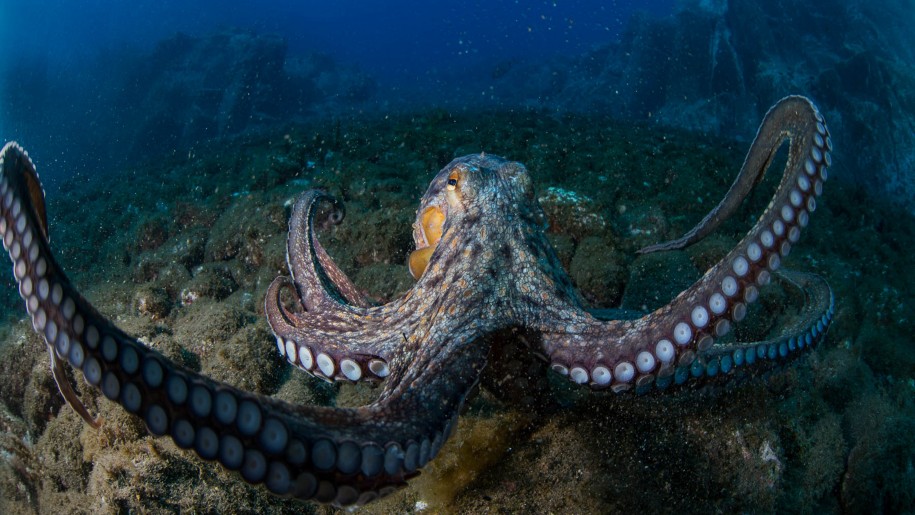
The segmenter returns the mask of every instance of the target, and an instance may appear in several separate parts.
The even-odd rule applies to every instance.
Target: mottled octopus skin
[[[404,297],[378,307],[371,304],[333,262],[315,238],[314,225],[320,203],[335,201],[320,191],[307,191],[295,202],[286,252],[291,277],[279,277],[270,287],[265,301],[268,321],[277,338],[278,351],[297,366],[326,379],[384,381],[378,401],[360,408],[295,406],[220,383],[182,367],[117,328],[76,291],[57,264],[48,242],[43,193],[32,161],[16,143],[6,144],[0,157],[0,234],[35,330],[46,340],[53,363],[67,362],[107,397],[143,419],[152,435],[169,435],[179,446],[240,473],[245,480],[279,495],[345,506],[364,504],[394,491],[436,455],[454,429],[461,406],[486,364],[492,333],[514,328],[557,372],[591,388],[625,392],[663,391],[678,385],[723,382],[785,361],[822,340],[834,313],[833,295],[823,279],[808,274],[786,273],[782,276],[804,296],[804,304],[778,336],[764,342],[715,344],[713,340],[745,316],[746,306],[758,296],[758,285],[767,283],[807,222],[826,179],[831,145],[822,117],[806,97],[786,97],[767,113],[738,178],[720,205],[684,238],[646,251],[681,247],[698,240],[727,217],[760,179],[779,145],[789,139],[788,163],[771,203],[747,235],[697,282],[660,309],[633,320],[598,320],[585,309],[544,235],[544,219],[525,166],[493,156],[477,154],[456,159],[435,176],[421,202],[414,234],[418,248],[428,245],[419,224],[426,208],[440,209],[445,215],[443,233],[424,272]],[[88,421],[94,421],[68,386],[60,385],[67,400]]]

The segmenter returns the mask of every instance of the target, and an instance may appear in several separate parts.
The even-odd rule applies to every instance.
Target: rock
[[[137,67],[130,88],[123,93],[125,103],[130,99],[132,114],[142,120],[133,141],[131,156],[150,155],[163,147],[184,149],[201,140],[235,133],[279,115],[283,98],[283,66],[286,50],[285,40],[272,36],[259,36],[239,31],[226,31],[203,39],[180,34],[159,43],[154,52]]]
[[[152,54],[135,63],[135,71],[125,78],[126,85],[121,94],[123,127],[141,127],[132,135],[129,155],[135,157],[156,155],[164,148],[183,150],[215,137],[224,137],[279,123],[287,123],[321,108],[321,103],[359,102],[368,100],[375,92],[374,81],[358,70],[338,66],[327,56],[317,54],[287,59],[287,42],[279,36],[260,35],[238,30],[227,30],[205,37],[196,37],[180,34],[159,43]]]
[[[588,237],[581,241],[576,250],[569,271],[571,276],[582,295],[594,306],[610,307],[618,305],[625,285],[626,275],[626,269],[620,252],[602,238],[594,237]]]
[[[143,221],[137,229],[134,244],[138,252],[153,250],[156,249],[165,242],[169,235],[167,219],[161,215],[157,215],[149,218]]]
[[[152,51],[142,53],[125,49],[85,58],[77,66],[80,74],[48,73],[43,64],[31,64],[26,57],[6,72],[25,79],[11,82],[10,108],[5,117],[12,127],[22,127],[18,134],[48,134],[50,128],[67,137],[65,143],[55,144],[56,137],[49,138],[48,150],[66,155],[59,170],[72,170],[84,165],[98,171],[100,161],[122,165],[186,154],[214,139],[239,135],[353,109],[370,102],[376,96],[376,81],[355,67],[340,65],[327,55],[314,53],[289,57],[285,38],[235,29],[225,29],[208,35],[194,36],[180,33],[159,42]],[[64,151],[66,147],[86,149],[76,156]],[[86,112],[93,113],[91,122],[86,120]]]
[[[642,248],[663,241],[669,232],[669,223],[663,211],[656,205],[647,205],[637,204],[630,206],[622,203],[617,209],[630,237],[636,248]]]
[[[576,240],[580,240],[590,235],[602,233],[607,227],[607,223],[591,198],[576,192],[556,187],[549,187],[537,198],[549,222],[549,232],[554,233],[569,234]]]
[[[218,218],[212,228],[206,243],[204,256],[206,261],[225,261],[236,259],[253,270],[268,261],[265,255],[265,244],[278,234],[285,234],[287,230],[287,217],[283,207],[279,202],[268,202],[262,193],[248,193],[239,195],[232,203]]]
[[[208,299],[201,299],[176,313],[174,328],[175,340],[187,346],[189,351],[199,356],[203,363],[215,356],[216,352],[228,342],[230,338],[250,321],[247,313],[236,307]]]
[[[174,236],[154,250],[140,253],[133,266],[133,277],[136,282],[143,282],[153,280],[161,280],[166,288],[171,292],[175,291],[176,282],[186,280],[189,276],[188,271],[203,262],[205,245],[208,239],[208,231],[204,228],[193,228],[182,232]]]
[[[135,312],[152,320],[159,320],[167,316],[171,310],[173,304],[169,298],[167,291],[163,288],[148,283],[138,287],[133,294],[133,307]]]
[[[692,284],[700,277],[700,273],[693,264],[688,255],[682,251],[671,251],[662,253],[641,255],[631,264],[629,280],[626,286],[621,306],[626,309],[649,311],[667,303]]]
[[[566,234],[552,233],[548,233],[547,238],[565,270],[570,270],[571,265],[575,252],[575,243],[571,236]]]
[[[364,286],[377,300],[387,301],[396,298],[412,286],[414,282],[406,266],[402,264],[398,265],[381,263],[376,263],[360,269],[354,277],[355,284]]]
[[[915,447],[912,435],[915,430],[915,423],[911,418],[899,415],[894,401],[881,392],[872,392],[855,401],[845,415],[845,421],[854,444],[849,453],[839,494],[843,509],[850,513],[866,511],[892,513],[908,511],[915,502],[915,494],[911,487],[915,479],[915,470],[912,465]],[[911,386],[905,385],[908,390],[905,395],[911,397]]]
[[[238,285],[233,278],[229,269],[224,263],[208,263],[195,269],[193,277],[181,288],[180,297],[180,304],[187,306],[203,298],[215,300],[223,300],[237,289]]]
[[[275,393],[285,376],[282,372],[285,363],[276,351],[275,338],[266,327],[266,323],[262,321],[258,324],[247,324],[227,340],[219,340],[225,343],[212,355],[202,359],[201,373],[219,381],[223,381],[245,390],[267,395]]]

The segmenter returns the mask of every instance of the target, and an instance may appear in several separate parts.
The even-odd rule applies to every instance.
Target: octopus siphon
[[[725,382],[782,364],[823,341],[834,314],[834,297],[826,281],[814,275],[780,270],[781,263],[806,227],[826,181],[832,144],[822,116],[808,99],[796,95],[780,101],[766,114],[735,181],[721,202],[683,238],[642,249],[644,253],[685,247],[703,238],[730,216],[762,177],[782,144],[789,142],[783,176],[767,208],[741,241],[689,288],[655,312],[608,320],[586,309],[545,235],[545,216],[536,199],[530,174],[522,164],[484,153],[456,158],[436,175],[421,200],[412,232],[416,246],[407,263],[417,282],[401,297],[384,305],[373,304],[342,272],[316,238],[316,223],[339,222],[342,212],[336,200],[321,190],[300,194],[291,213],[286,253],[289,275],[277,278],[268,289],[264,308],[280,354],[294,366],[327,380],[381,382],[377,401],[355,408],[292,405],[225,384],[178,365],[126,333],[99,312],[72,285],[50,251],[43,189],[31,159],[17,143],[7,143],[0,155],[0,233],[34,329],[46,341],[54,377],[66,401],[90,424],[98,424],[67,381],[63,367],[68,364],[108,398],[142,419],[151,435],[168,437],[205,460],[213,460],[276,495],[342,506],[364,505],[401,487],[435,457],[455,429],[458,414],[488,362],[494,333],[515,334],[556,373],[586,388],[619,393],[649,393]],[[798,291],[804,300],[776,335],[764,341],[724,343],[720,338],[746,316],[748,306],[774,277]]]

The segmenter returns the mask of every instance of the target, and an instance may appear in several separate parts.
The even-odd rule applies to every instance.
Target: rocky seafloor
[[[377,299],[388,300],[412,285],[404,260],[411,249],[411,225],[419,199],[432,175],[455,156],[485,151],[526,163],[551,222],[550,238],[583,296],[591,305],[650,309],[667,302],[737,242],[766,205],[779,175],[772,172],[738,215],[715,234],[688,250],[637,257],[636,248],[681,235],[719,201],[737,172],[749,142],[716,141],[698,135],[585,117],[555,116],[539,112],[485,113],[429,111],[367,121],[331,121],[244,136],[198,148],[184,155],[99,176],[77,176],[47,188],[52,247],[76,286],[118,325],[175,360],[222,381],[291,402],[353,405],[369,402],[376,392],[369,386],[331,385],[294,370],[278,355],[262,311],[265,287],[285,270],[284,247],[290,203],[301,190],[322,186],[345,201],[346,220],[320,236],[339,264]],[[591,394],[551,378],[551,387],[533,402],[519,402],[495,388],[484,389],[470,403],[452,440],[407,488],[362,510],[368,513],[450,512],[500,513],[541,512],[899,512],[915,510],[915,347],[912,343],[915,282],[907,252],[915,240],[915,219],[842,178],[843,164],[837,161],[816,214],[784,266],[823,274],[835,289],[838,313],[826,343],[772,376],[716,393],[685,390],[658,396]],[[83,401],[106,420],[99,431],[88,426],[63,402],[51,377],[46,349],[25,318],[10,273],[0,279],[0,470],[0,513],[330,512],[331,508],[277,498],[162,438],[148,437],[142,423],[74,377]],[[772,285],[750,312],[743,335],[765,330],[786,296]]]

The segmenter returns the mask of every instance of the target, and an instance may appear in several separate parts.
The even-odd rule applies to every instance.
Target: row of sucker
[[[715,339],[727,335],[732,325],[745,319],[748,305],[758,299],[760,286],[767,285],[809,222],[809,216],[816,208],[816,198],[822,195],[831,160],[832,143],[823,118],[808,100],[802,99],[815,118],[811,134],[792,135],[804,143],[809,138],[808,150],[795,162],[789,157],[785,175],[771,202],[751,231],[721,262],[710,270],[703,279],[711,282],[701,297],[694,300],[684,313],[631,356],[612,364],[598,360],[590,365],[571,362],[557,354],[551,358],[551,369],[577,383],[600,389],[609,388],[616,392],[645,391],[657,380],[659,387],[666,387],[672,382],[680,384],[690,376],[701,377],[709,371],[696,375],[703,362],[700,357],[712,348]],[[786,352],[810,347],[805,338],[803,343],[783,342]],[[732,370],[737,356],[719,366],[711,369],[726,374]],[[774,350],[766,348],[765,356],[783,357],[780,346]],[[828,325],[831,315],[823,314],[823,319],[817,325]],[[812,331],[821,334],[825,332],[814,327]],[[817,337],[810,336],[812,342],[818,341]],[[740,362],[751,364],[747,359]]]
[[[385,444],[370,442],[361,444],[349,439],[318,438],[306,445],[297,440],[293,442],[295,459],[302,463],[308,462],[314,469],[301,472],[293,483],[289,495],[295,497],[343,507],[363,505],[396,491],[402,484],[385,484],[379,488],[374,486],[381,477],[396,477],[405,480],[413,476],[439,453],[445,442],[457,427],[457,415],[431,436],[418,439],[409,439],[402,443],[392,441]],[[334,481],[340,475],[352,478],[352,483]]]
[[[367,348],[360,350],[355,347],[335,343],[340,336],[333,338],[326,335],[327,331],[320,331],[316,328],[308,333],[294,326],[288,317],[293,316],[286,312],[279,299],[279,291],[290,282],[287,278],[279,277],[271,284],[265,297],[265,311],[269,325],[276,339],[277,352],[294,366],[324,380],[357,382],[363,380],[376,383],[391,374],[386,360],[374,354],[366,352]],[[307,343],[300,340],[305,338]]]
[[[808,320],[801,329],[791,334],[782,335],[774,340],[744,344],[717,345],[705,353],[699,356],[688,366],[678,367],[672,375],[659,376],[653,385],[662,390],[674,385],[682,385],[688,381],[713,380],[736,375],[741,372],[741,368],[755,366],[760,369],[765,363],[776,364],[794,357],[801,351],[812,349],[824,340],[835,314],[835,303],[834,294],[823,281],[823,289],[827,298],[826,307]],[[646,393],[653,384],[649,383],[637,389],[637,393]],[[805,294],[823,295],[824,293],[804,290]]]
[[[297,325],[309,320],[337,319],[342,326],[333,328],[336,334],[343,333],[352,314],[350,308],[359,311],[365,303],[356,299],[355,288],[324,251],[316,237],[314,225],[317,208],[320,203],[334,199],[321,191],[313,190],[301,194],[295,203],[289,225],[286,258],[292,281],[279,276],[269,288],[264,301],[268,324],[275,335],[278,353],[296,367],[327,381],[363,381],[378,382],[390,374],[387,361],[371,352],[370,346],[341,345],[325,335],[331,327],[317,328],[306,333],[297,329]],[[293,324],[289,318],[294,317],[285,310],[279,297],[281,290],[293,283],[300,301],[308,313]],[[338,293],[355,305],[347,306],[338,300]],[[339,292],[328,291],[327,286],[336,288]]]
[[[10,142],[0,156],[0,233],[34,329],[44,338],[57,356],[82,373],[88,383],[132,413],[142,418],[151,435],[171,437],[178,446],[239,473],[248,483],[261,484],[274,494],[344,506],[361,505],[401,488],[405,480],[435,457],[456,426],[457,417],[443,423],[439,431],[420,438],[380,443],[333,436],[332,430],[308,436],[308,431],[290,429],[305,425],[300,416],[285,408],[284,404],[222,384],[181,367],[126,334],[102,317],[70,284],[53,259],[47,242],[36,228],[35,209],[25,191],[22,175],[36,172],[24,150]],[[330,378],[331,366],[349,379],[356,376],[351,366],[365,367],[379,377],[385,373],[375,365],[342,359],[332,365],[320,364],[332,357],[318,354],[313,363]],[[278,339],[286,356],[295,355],[303,367],[311,350]],[[22,160],[18,169],[7,172],[5,161]]]
[[[297,342],[293,339],[276,335],[277,349],[280,355],[287,359],[289,363],[317,377],[330,381],[342,381],[357,382],[361,380],[379,381],[390,375],[390,370],[386,361],[378,357],[362,355],[339,356],[325,350],[318,350]]]

